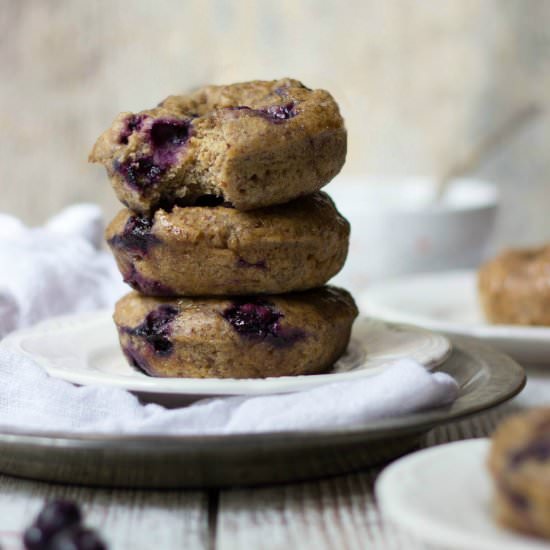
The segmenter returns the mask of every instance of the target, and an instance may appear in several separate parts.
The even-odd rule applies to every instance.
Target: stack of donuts
[[[275,81],[258,81],[222,86],[207,86],[187,95],[170,96],[152,110],[120,114],[109,129],[98,138],[89,159],[104,165],[117,197],[126,206],[110,224],[105,235],[125,281],[134,289],[116,304],[114,317],[122,349],[129,363],[149,375],[163,377],[208,377],[253,378],[326,372],[346,349],[357,310],[350,293],[324,284],[342,268],[348,251],[349,225],[326,194],[319,190],[340,171],[346,156],[346,130],[336,102],[326,90],[310,90],[295,79]]]

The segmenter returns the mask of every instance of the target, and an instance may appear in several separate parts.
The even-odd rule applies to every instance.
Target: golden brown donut
[[[349,341],[352,324],[358,312],[352,297],[344,290],[327,286],[311,291],[281,295],[254,297],[214,298],[154,298],[132,292],[121,299],[116,306],[114,316],[122,348],[130,364],[150,375],[159,377],[228,378],[257,378],[320,373],[328,370],[345,351]]]
[[[523,325],[550,325],[550,245],[537,248],[507,250],[481,267],[478,274],[478,288],[481,305],[488,320],[493,323]]]
[[[499,426],[492,438],[488,464],[495,486],[495,496],[494,503],[497,520],[504,525],[513,529],[527,533],[550,538],[550,407],[534,409],[508,418]]]
[[[340,171],[346,156],[346,131],[337,104],[329,93],[323,90],[310,90],[298,81],[287,78],[273,81],[255,81],[224,86],[207,86],[187,95],[170,96],[157,107],[137,113],[122,113],[98,139],[89,157],[90,161],[103,164],[119,199],[129,208],[140,213],[149,213],[159,206],[190,205],[203,195],[219,197],[241,211],[287,202],[295,198],[315,192],[326,184]]]
[[[337,211],[327,194],[319,192],[283,205],[268,207],[247,212],[221,206],[211,207],[176,207],[170,212],[158,209],[153,217],[137,215],[127,209],[120,212],[107,228],[106,237],[125,280],[135,289],[147,295],[179,295],[186,296],[209,295],[276,294],[320,287],[339,271],[344,264],[348,248],[349,224]]]

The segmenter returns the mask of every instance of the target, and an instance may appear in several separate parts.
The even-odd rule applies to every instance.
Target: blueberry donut
[[[488,463],[495,487],[495,497],[494,502],[497,520],[505,526],[530,534],[550,538],[550,407],[535,409],[510,417],[501,424],[493,435]]]
[[[308,89],[296,80],[283,79],[275,81],[255,81],[224,86],[207,86],[187,95],[168,97],[155,108],[137,113],[121,113],[111,127],[99,137],[89,157],[90,161],[103,164],[106,168],[117,196],[127,207],[139,213],[149,213],[159,206],[193,204],[203,195],[219,197],[241,211],[287,202],[297,197],[315,192],[329,182],[341,169],[346,156],[346,131],[337,104],[327,91]]]
[[[481,267],[478,277],[478,288],[481,305],[487,319],[492,323],[522,325],[550,325],[550,245],[538,248],[507,250]]]
[[[327,194],[319,192],[286,204],[245,212],[222,206],[175,207],[171,211],[157,210],[152,217],[136,214],[129,210],[122,210],[108,226],[106,237],[126,282],[135,289],[147,295],[216,295],[275,294],[308,289],[323,285],[340,270],[345,261],[348,248],[349,224],[338,212]]]
[[[344,290],[327,286],[315,290],[286,295],[222,298],[154,298],[131,292],[116,303],[114,317],[122,349],[129,363],[146,374],[157,377],[230,378],[258,378],[321,373],[327,371],[345,351],[349,341],[352,324],[357,314],[357,308],[351,296]]]

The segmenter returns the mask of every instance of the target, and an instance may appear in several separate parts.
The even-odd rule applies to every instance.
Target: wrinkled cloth
[[[406,359],[397,362],[379,374],[353,381],[328,384],[309,390],[291,394],[245,397],[231,397],[204,399],[184,408],[168,409],[156,404],[141,404],[135,396],[121,389],[99,386],[78,387],[59,379],[52,378],[30,358],[4,349],[0,348],[0,429],[14,431],[114,434],[159,435],[199,435],[310,430],[357,426],[377,419],[403,415],[448,404],[456,399],[458,391],[457,383],[445,373],[431,373],[414,361]]]
[[[78,204],[64,210],[49,220],[44,226],[29,228],[12,216],[0,213],[0,338],[16,329],[30,326],[51,316],[89,311],[104,307],[111,307],[118,298],[128,290],[123,283],[112,256],[100,248],[103,238],[103,222],[100,207],[90,204]]]
[[[11,351],[0,342],[0,429],[21,432],[59,432],[97,434],[177,435],[226,434],[339,428],[363,424],[375,419],[403,415],[451,403],[457,396],[458,384],[445,373],[431,373],[413,360],[400,360],[380,374],[353,381],[334,383],[291,394],[203,399],[189,406],[177,409],[168,409],[156,404],[142,404],[133,394],[117,388],[104,386],[79,386],[51,377],[30,357]],[[54,315],[83,312],[111,306],[127,290],[111,256],[100,248],[103,237],[103,223],[99,207],[82,204],[66,209],[39,228],[27,228],[17,219],[7,215],[0,216],[0,337],[17,328],[29,326]]]

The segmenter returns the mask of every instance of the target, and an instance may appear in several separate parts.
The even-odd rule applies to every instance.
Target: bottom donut
[[[326,286],[314,290],[283,295],[222,298],[162,298],[145,296],[135,292],[128,293],[116,304],[114,316],[122,349],[129,363],[150,376],[161,377],[226,378],[256,378],[325,373],[345,351],[349,342],[352,324],[358,313],[354,300],[347,291],[334,287]]]

